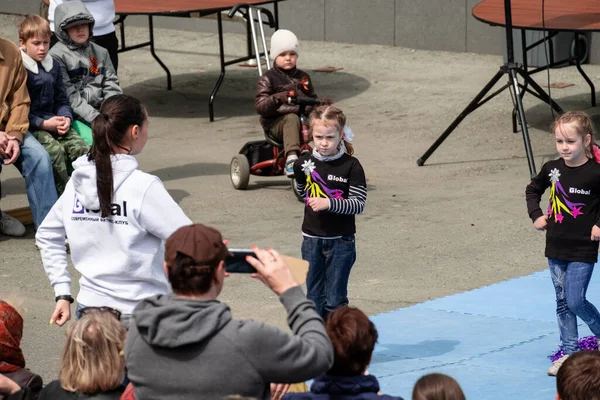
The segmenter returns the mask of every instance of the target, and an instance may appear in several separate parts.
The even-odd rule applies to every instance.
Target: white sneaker
[[[564,362],[569,356],[570,355],[563,355],[562,357],[555,361],[553,363],[547,371],[548,375],[552,376],[556,376],[560,368]]]
[[[0,211],[0,233],[7,236],[11,236],[20,237],[25,235],[26,231],[25,226],[21,222],[2,211]]]

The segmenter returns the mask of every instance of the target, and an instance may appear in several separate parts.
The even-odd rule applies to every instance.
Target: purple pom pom
[[[547,357],[551,360],[549,361],[553,362],[553,363],[565,355],[565,354],[562,349],[559,349],[558,351],[553,354]]]
[[[578,341],[578,346],[580,350],[598,350],[598,342],[596,337],[594,336],[585,336],[587,337],[580,338]]]
[[[578,342],[578,350],[599,350],[598,339],[594,336],[587,336],[579,339]],[[547,357],[553,362],[559,359],[565,355],[565,354],[561,348],[554,353]]]

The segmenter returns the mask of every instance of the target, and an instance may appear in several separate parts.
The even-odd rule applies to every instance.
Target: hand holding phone
[[[251,273],[249,274],[257,273],[257,270],[247,261],[246,257],[249,256],[256,257],[253,250],[249,249],[229,249],[230,255],[228,255],[225,261],[225,266],[226,272],[231,273]]]
[[[286,264],[279,253],[273,249],[265,250],[253,245],[252,249],[257,257],[248,256],[247,261],[258,271],[251,276],[257,278],[272,290],[279,296],[289,289],[298,285],[295,280],[290,269]]]

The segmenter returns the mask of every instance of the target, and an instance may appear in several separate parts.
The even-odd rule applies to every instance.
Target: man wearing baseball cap
[[[228,305],[216,300],[224,285],[226,257],[229,253],[218,230],[199,224],[181,227],[165,243],[165,271],[173,290],[172,294],[154,296],[141,301],[134,310],[125,348],[125,355],[129,378],[133,384],[137,398],[150,399],[175,399],[220,398],[234,394],[270,400],[270,384],[299,382],[313,378],[329,369],[333,362],[333,350],[322,320],[293,278],[278,252],[252,247],[256,256],[247,259],[258,272],[253,275],[278,295],[287,312],[291,335],[255,320],[233,320]]]

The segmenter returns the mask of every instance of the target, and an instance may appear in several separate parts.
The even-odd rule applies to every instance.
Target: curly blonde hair
[[[122,384],[125,374],[125,364],[123,354],[126,330],[124,325],[108,312],[94,312],[85,315],[79,320],[70,325],[67,331],[67,341],[62,353],[59,378],[61,385],[64,389],[72,392],[91,393],[110,391],[118,387]]]

